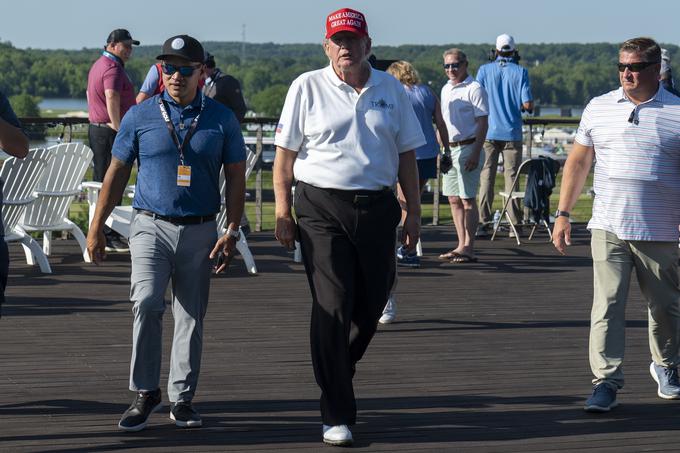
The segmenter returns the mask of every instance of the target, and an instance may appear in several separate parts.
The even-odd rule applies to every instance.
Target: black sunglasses
[[[463,62],[444,64],[443,65],[444,69],[458,69],[461,65],[465,63],[465,61],[461,61]]]
[[[193,74],[195,70],[200,68],[200,65],[196,66],[177,66],[166,63],[162,63],[161,67],[164,74],[171,76],[178,71],[183,77],[189,77]]]
[[[640,72],[648,67],[659,63],[657,62],[638,62],[636,63],[632,63],[628,64],[618,63],[618,71],[623,72],[627,69],[632,72]]]

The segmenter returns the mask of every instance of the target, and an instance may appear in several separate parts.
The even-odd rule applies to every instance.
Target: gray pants
[[[603,230],[593,229],[591,247],[593,260],[594,282],[594,293],[591,317],[589,355],[594,384],[605,382],[619,388],[623,387],[624,381],[622,366],[625,347],[625,309],[631,275],[634,269],[642,293],[648,304],[648,325],[649,345],[653,361],[657,364],[667,367],[675,367],[678,363],[678,348],[680,344],[680,288],[678,278],[678,247],[676,242],[634,241],[622,241],[614,234]]]
[[[483,167],[480,176],[479,204],[480,220],[481,223],[488,223],[492,222],[492,208],[494,197],[494,188],[500,152],[503,152],[504,164],[505,191],[510,192],[515,177],[522,160],[522,141],[514,141],[486,140],[483,146],[485,158]],[[508,212],[513,223],[518,224],[521,217],[520,205],[518,200],[514,200],[508,208]]]
[[[152,391],[159,388],[162,346],[162,319],[165,308],[164,296],[170,281],[171,285],[174,328],[168,384],[168,397],[171,402],[192,401],[197,385],[201,360],[203,329],[203,321],[207,307],[212,263],[208,258],[217,238],[215,221],[195,225],[179,226],[143,215],[136,215],[132,223],[129,243],[132,257],[131,288],[130,298],[134,305],[133,342],[130,375],[130,391]]]

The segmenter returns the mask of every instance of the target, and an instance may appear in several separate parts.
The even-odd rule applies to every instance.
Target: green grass
[[[572,212],[572,221],[577,222],[587,222],[590,218],[593,200],[586,190],[592,187],[592,172],[588,178],[584,187],[585,193],[582,193],[577,204]],[[71,207],[70,219],[79,225],[83,231],[87,231],[88,206],[86,202],[74,202]],[[274,216],[275,207],[273,201],[262,202],[262,230],[273,231],[275,225]],[[450,208],[446,200],[442,199],[439,208],[439,224],[452,224]],[[423,203],[422,208],[422,225],[432,225],[433,213],[433,203]],[[255,201],[247,201],[245,207],[247,215],[254,230],[256,219],[256,208]],[[557,177],[557,186],[551,197],[551,211],[556,210],[559,197],[559,188],[561,184],[562,173]],[[271,190],[273,187],[271,171],[262,171],[262,182],[263,190]],[[247,190],[253,200],[255,195],[255,184],[256,174],[252,173],[247,183]],[[495,193],[498,194],[504,187],[503,174],[498,174],[495,183]],[[493,205],[493,211],[502,209],[502,198],[496,195]],[[136,179],[136,168],[133,168],[133,174],[130,181],[132,184]],[[123,204],[130,204],[130,199],[125,199]],[[92,179],[88,173],[85,180]]]

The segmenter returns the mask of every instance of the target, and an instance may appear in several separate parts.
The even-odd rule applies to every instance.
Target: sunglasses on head
[[[458,69],[461,65],[465,63],[464,60],[463,62],[443,64],[444,69]]]
[[[639,62],[633,63],[628,64],[618,63],[618,71],[623,72],[627,69],[632,72],[639,72],[648,67],[657,64],[657,62]]]
[[[178,72],[184,77],[188,77],[192,75],[196,69],[200,69],[200,65],[196,66],[177,66],[167,63],[163,63],[161,66],[163,73],[171,77],[174,73]]]

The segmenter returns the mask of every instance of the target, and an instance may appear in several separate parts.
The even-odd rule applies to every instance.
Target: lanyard
[[[179,152],[180,160],[180,164],[184,166],[184,155],[183,153],[184,147],[189,141],[196,129],[199,118],[205,106],[205,96],[201,95],[201,106],[198,114],[192,121],[190,126],[182,142],[180,143],[178,136],[167,111],[166,101],[162,99],[162,95],[158,95],[158,102],[161,113],[170,134]]]

